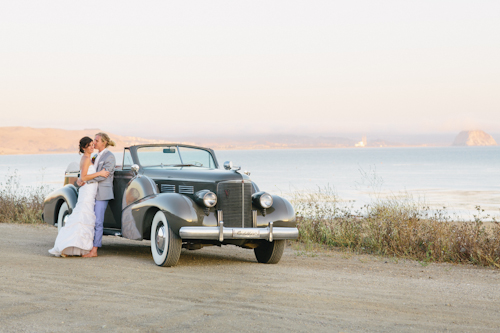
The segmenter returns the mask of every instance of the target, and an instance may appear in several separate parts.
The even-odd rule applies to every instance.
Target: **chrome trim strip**
[[[241,225],[243,229],[245,227],[244,223],[245,203],[245,194],[244,187],[245,183],[243,181],[241,186],[242,190],[242,219],[241,221],[242,225]]]
[[[269,230],[268,241],[271,242],[273,241],[273,222],[271,222],[273,221],[269,222],[269,228],[268,226]]]
[[[196,239],[217,240],[221,241],[225,239],[262,239],[269,240],[298,239],[298,229],[294,227],[289,228],[287,227],[247,228],[223,228],[223,224],[222,220],[219,227],[192,227],[188,226],[180,228],[179,235],[181,239]]]
[[[252,220],[253,224],[252,227],[255,228],[257,227],[257,210],[252,210]]]
[[[156,177],[155,175],[154,179],[159,181],[162,180],[174,182],[182,182],[187,180],[185,179],[178,178],[162,177]],[[201,180],[193,179],[189,179],[189,182],[202,183],[213,184],[216,182],[214,181]]]
[[[223,211],[221,210],[217,210],[217,225],[219,226],[221,221],[223,221]]]
[[[218,185],[222,183],[243,183],[241,182],[247,183],[251,183],[251,180],[247,180],[241,179],[243,180],[228,180],[220,181],[218,184]]]

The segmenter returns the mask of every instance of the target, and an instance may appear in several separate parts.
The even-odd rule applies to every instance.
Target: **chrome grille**
[[[161,184],[161,192],[164,193],[175,193],[175,185]]]
[[[222,182],[218,184],[217,193],[218,202],[217,207],[218,210],[222,210],[224,225],[226,227],[252,227],[251,197],[252,191],[252,187],[251,183],[233,182]]]
[[[178,189],[179,193],[184,194],[194,194],[194,187],[192,186],[187,186],[179,185]]]

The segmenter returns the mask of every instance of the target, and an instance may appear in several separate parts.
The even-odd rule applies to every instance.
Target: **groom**
[[[114,155],[106,148],[109,146],[114,146],[115,144],[106,133],[97,133],[94,140],[94,146],[99,152],[94,163],[97,173],[103,169],[104,169],[110,172],[108,177],[99,176],[87,182],[90,183],[98,182],[95,207],[94,209],[96,217],[93,247],[91,251],[82,257],[97,257],[97,249],[102,246],[103,226],[105,212],[109,201],[110,200],[114,199],[113,188],[113,178],[116,161]],[[78,179],[78,185],[83,185],[80,179]]]

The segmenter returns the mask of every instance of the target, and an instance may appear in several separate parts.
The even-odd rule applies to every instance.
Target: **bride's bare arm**
[[[106,177],[108,177],[110,173],[104,169],[98,172],[88,175],[87,173],[91,162],[90,158],[84,156],[82,159],[81,174],[80,179],[85,182],[93,179],[99,176]]]

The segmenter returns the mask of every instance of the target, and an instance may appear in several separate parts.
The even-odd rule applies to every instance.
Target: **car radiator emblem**
[[[225,192],[226,198],[229,198],[230,192],[228,189],[225,189]]]

